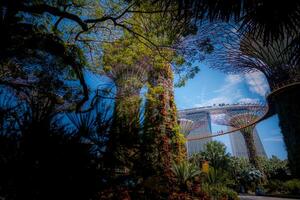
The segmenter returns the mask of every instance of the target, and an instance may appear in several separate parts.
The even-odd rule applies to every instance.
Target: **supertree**
[[[210,67],[218,69],[227,73],[245,73],[259,71],[265,75],[269,84],[271,92],[267,96],[270,109],[277,112],[281,129],[283,134],[288,156],[290,167],[293,174],[298,177],[300,176],[300,134],[299,136],[300,128],[300,117],[299,113],[300,108],[299,101],[300,94],[299,85],[300,78],[299,59],[299,55],[294,52],[299,52],[299,46],[295,42],[297,35],[285,33],[283,35],[283,39],[273,41],[267,45],[265,45],[262,38],[256,38],[252,35],[246,32],[238,31],[232,27],[225,30],[227,36],[222,39],[222,48],[216,50]]]
[[[178,162],[182,161],[186,156],[184,144],[185,140],[183,135],[179,131],[179,126],[177,122],[177,112],[174,100],[173,85],[173,75],[170,64],[166,63],[163,67],[157,65],[153,67],[150,73],[148,90],[145,109],[145,118],[143,138],[144,145],[142,145],[144,149],[143,160],[144,164],[146,165],[143,170],[146,176],[152,176],[152,174],[158,174],[160,178],[168,188],[171,187],[170,182],[173,175],[171,168],[172,161]]]
[[[184,118],[180,119],[179,118],[180,129],[181,133],[182,133],[186,136],[188,135],[191,130],[193,126],[194,121],[193,123],[193,121],[188,119],[182,119]]]
[[[294,53],[298,47],[295,45],[291,45],[294,41],[296,36],[285,34],[283,39],[274,41],[268,45],[264,45],[263,39],[256,38],[249,33],[236,30],[234,26],[229,26],[221,25],[225,34],[221,41],[222,47],[215,51],[211,60],[211,67],[222,71],[226,73],[245,73],[259,71],[265,75],[272,90],[278,87],[278,84],[285,82],[296,82],[300,80],[299,64]]]
[[[182,118],[178,120],[179,122],[180,127],[180,131],[186,138],[187,136],[193,128],[194,124],[195,123],[191,120]],[[186,141],[186,149],[185,149],[187,156],[188,154],[188,141]]]
[[[108,140],[106,154],[105,158],[107,167],[112,175],[121,170],[122,172],[129,171],[129,174],[136,173],[136,163],[140,157],[140,152],[139,147],[140,143],[141,121],[141,112],[140,114],[142,100],[140,95],[141,89],[146,84],[149,62],[145,51],[142,50],[142,45],[139,44],[136,39],[126,32],[125,35],[114,42],[104,45],[103,68],[102,73],[112,81],[114,86],[110,93],[114,92],[114,109],[112,123],[110,130],[110,135]]]
[[[241,132],[244,138],[246,144],[249,160],[252,165],[257,169],[261,169],[260,165],[257,158],[257,152],[255,147],[253,135],[253,131],[255,127],[255,124],[251,125],[254,122],[262,116],[265,112],[266,107],[260,104],[255,104],[251,106],[249,106],[243,110],[238,110],[226,111],[224,116],[217,118],[214,120],[217,124],[229,126],[239,129],[241,128]]]

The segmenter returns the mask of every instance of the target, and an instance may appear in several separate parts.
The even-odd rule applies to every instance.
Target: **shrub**
[[[288,180],[290,175],[290,171],[288,167],[288,163],[287,160],[281,160],[275,156],[274,155],[269,159],[265,157],[259,157],[259,161],[262,167],[262,169],[265,175],[268,180],[273,179],[282,180],[280,181]]]
[[[212,166],[209,170],[209,172],[206,176],[204,181],[211,185],[219,185],[228,186],[233,184],[233,180],[231,179],[226,171],[219,169],[214,169]]]
[[[287,192],[291,193],[292,194],[300,194],[300,180],[298,179],[293,179],[288,181],[287,180],[284,184],[283,182],[283,185]]]
[[[181,190],[187,190],[188,186],[188,182],[192,181],[196,176],[200,175],[200,170],[193,164],[186,161],[185,161],[178,164],[174,164],[172,167],[172,170],[178,183]]]
[[[202,158],[203,158],[208,161],[210,166],[215,168],[216,169],[224,169],[228,167],[229,165],[230,160],[230,156],[227,152],[226,154],[226,147],[223,143],[216,141],[212,141],[205,144],[205,151],[201,152]]]
[[[238,194],[234,191],[233,190],[228,188],[221,185],[210,185],[206,183],[204,183],[202,187],[203,192],[207,193],[211,199],[219,200],[223,199],[230,200],[238,200]]]
[[[223,193],[226,194],[226,195],[228,199],[229,200],[238,200],[239,199],[238,194],[238,193],[233,190],[228,188],[224,188]]]
[[[264,186],[268,193],[274,193],[279,192],[281,193],[285,191],[285,189],[283,185],[284,182],[283,182],[279,180],[271,180]]]

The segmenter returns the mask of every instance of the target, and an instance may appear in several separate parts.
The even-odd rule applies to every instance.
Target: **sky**
[[[192,79],[187,82],[185,86],[179,88],[175,88],[175,101],[179,110],[184,109],[205,106],[211,106],[214,104],[226,103],[225,104],[245,102],[246,103],[261,102],[265,102],[265,96],[269,89],[268,84],[263,74],[259,72],[254,72],[249,74],[239,75],[227,74],[208,68],[209,64],[204,62],[205,63],[200,64],[200,72]],[[278,124],[278,119],[277,115],[275,115],[257,124],[256,128],[260,137],[268,157],[274,155],[282,159],[287,159],[287,153],[284,144],[280,128]],[[231,153],[231,148],[228,134],[223,136],[215,137],[213,139],[223,142],[227,147],[227,151]],[[221,129],[222,127],[212,124],[212,130],[213,132]]]

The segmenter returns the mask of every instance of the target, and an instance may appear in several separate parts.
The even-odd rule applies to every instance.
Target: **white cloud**
[[[221,88],[214,91],[216,93],[228,93],[233,91],[236,87],[237,86],[243,81],[242,77],[239,75],[233,75],[229,74],[231,75],[227,75],[225,79],[225,83]]]
[[[259,99],[255,98],[256,99],[248,98],[242,98],[238,100],[238,103],[258,103],[259,101]]]
[[[227,75],[225,79],[228,83],[235,84],[240,83],[242,81],[242,77],[239,75],[235,75],[229,74],[231,75]]]
[[[246,82],[248,85],[251,92],[256,93],[263,97],[264,97],[267,92],[268,90],[269,92],[269,86],[265,77],[264,74],[258,71],[250,73],[249,73],[245,75],[245,78]]]
[[[241,85],[245,78],[239,75],[227,75],[225,79],[225,83],[223,84],[221,88],[214,91],[213,92],[218,94],[217,96],[211,99],[209,99],[205,101],[199,101],[203,103],[194,104],[195,107],[208,106],[223,104],[241,103],[255,103],[259,102],[259,99],[255,99],[249,98],[243,96],[241,91],[238,87]]]
[[[264,97],[269,88],[268,84],[264,76],[261,72],[255,72],[244,75],[246,76],[236,75],[231,74],[226,76],[224,83],[219,89],[212,91],[217,94],[216,97],[203,101],[204,93],[203,89],[197,97],[201,103],[194,104],[193,106],[196,107],[209,106],[221,104],[244,103],[258,103],[260,100],[257,98],[249,98],[242,95],[242,91],[239,87],[244,83],[248,85],[251,92],[258,94]]]

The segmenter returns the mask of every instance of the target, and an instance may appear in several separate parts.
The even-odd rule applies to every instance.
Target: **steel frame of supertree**
[[[180,128],[180,132],[184,134],[185,137],[189,134],[193,127],[194,123],[192,120],[186,119],[180,118],[182,119],[177,120],[179,121]],[[188,141],[186,141],[186,151],[188,157]]]
[[[238,129],[246,126],[250,124],[260,118],[265,113],[264,111],[268,108],[262,104],[253,104],[255,105],[251,106],[244,110],[236,111],[225,111],[225,117],[219,118],[215,120],[216,123],[220,125],[224,125],[233,127]],[[240,130],[244,138],[246,145],[248,153],[249,160],[252,165],[257,169],[261,169],[260,165],[257,158],[257,152],[255,147],[253,135],[253,131],[255,127],[255,125],[251,125],[247,127]]]
[[[181,118],[180,120],[179,118],[180,129],[182,134],[183,132],[184,136],[187,136],[193,127],[194,122],[192,120],[186,119]]]
[[[145,58],[134,64],[130,66],[126,66],[121,64],[113,65],[110,71],[105,73],[105,75],[109,78],[115,83],[117,90],[116,98],[127,97],[125,96],[135,95],[139,95],[140,90],[146,82],[147,80],[147,76],[149,65],[148,61],[147,63],[147,58]]]
[[[125,169],[129,166],[130,173],[134,173],[135,169],[134,167],[140,155],[138,145],[139,137],[139,133],[142,127],[140,122],[141,118],[141,109],[140,109],[142,100],[140,95],[140,91],[147,81],[148,65],[147,58],[141,59],[130,65],[119,63],[112,65],[110,70],[104,73],[107,77],[111,79],[115,87],[115,93],[112,98],[115,100],[114,109],[114,119],[113,117],[111,132],[107,147],[108,149],[106,157],[110,162],[108,167],[112,169],[112,173],[116,173],[116,171]]]
[[[226,36],[222,41],[222,48],[218,51],[215,52],[214,63],[211,67],[227,73],[245,73],[259,71],[263,73],[266,77],[270,87],[270,93],[266,94],[270,109],[273,114],[277,113],[279,118],[279,124],[281,128],[288,155],[289,164],[293,175],[296,177],[300,177],[300,123],[299,125],[300,117],[299,113],[300,109],[299,100],[300,94],[300,69],[299,56],[297,52],[299,52],[299,43],[295,42],[300,35],[296,35],[287,33],[283,34],[283,39],[270,42],[268,45],[264,45],[263,40],[258,38],[254,38],[250,33],[239,31],[233,28],[225,30]]]
[[[220,41],[222,48],[218,49],[210,60],[212,60],[211,67],[222,71],[226,73],[245,73],[259,71],[265,75],[270,85],[271,90],[281,83],[286,82],[300,82],[300,71],[299,64],[294,53],[297,49],[297,45],[291,46],[296,37],[286,34],[284,35],[284,39],[274,41],[267,46],[264,45],[263,39],[259,39],[246,32],[236,30],[232,25],[230,28],[224,26],[224,38]]]

